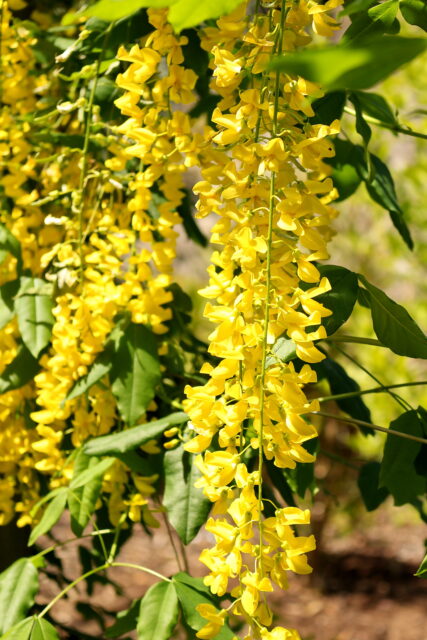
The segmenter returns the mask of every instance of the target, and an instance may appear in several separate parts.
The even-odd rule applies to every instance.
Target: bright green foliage
[[[160,582],[150,587],[141,601],[137,629],[137,634],[138,640],[168,640],[172,637],[173,631],[178,621],[179,611],[177,594],[173,583],[169,582]]]
[[[22,558],[17,561],[0,575],[0,633],[4,634],[17,623],[23,619],[29,608],[33,605],[35,595],[38,589],[38,572],[33,562],[27,558]]]
[[[357,90],[370,88],[427,49],[427,40],[419,38],[408,38],[396,36],[378,36],[366,42],[352,42],[299,52],[276,58],[271,65],[271,69],[278,69],[285,72],[299,74],[311,81],[318,82],[329,90],[345,89],[350,90]]]

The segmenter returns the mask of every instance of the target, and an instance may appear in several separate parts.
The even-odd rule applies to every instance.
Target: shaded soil
[[[272,603],[277,615],[276,623],[299,630],[304,640],[427,640],[427,580],[421,580],[413,576],[423,554],[423,539],[426,535],[426,526],[413,522],[396,524],[390,520],[392,510],[386,505],[377,512],[366,529],[366,523],[358,522],[347,536],[340,534],[334,525],[327,525],[323,533],[322,548],[311,556],[316,569],[311,577],[292,576],[288,592],[272,594]],[[89,599],[82,585],[74,589],[67,598],[53,607],[52,616],[65,626],[78,629],[78,634],[64,630],[62,638],[71,640],[85,638],[85,634],[101,639],[105,637],[96,620],[96,615],[107,616],[109,625],[115,620],[114,612],[127,608],[133,599],[140,597],[155,579],[145,573],[125,568],[109,569],[109,577],[116,581],[119,593],[110,585],[94,582],[93,593]],[[141,529],[123,547],[119,560],[148,566],[166,575],[174,574],[179,570],[165,530],[161,529],[150,539]],[[208,535],[202,531],[188,550],[191,572],[195,575],[203,575],[203,569],[197,560],[200,550],[211,543]],[[58,551],[68,580],[80,574],[75,546],[69,545]],[[42,580],[40,603],[48,602],[59,590],[55,581],[45,576]],[[62,522],[55,530],[55,535],[61,539],[68,538],[68,523]],[[93,608],[92,614],[87,607],[88,600]]]

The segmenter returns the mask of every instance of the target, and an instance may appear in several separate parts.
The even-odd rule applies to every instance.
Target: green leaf
[[[387,488],[393,496],[396,505],[400,505],[413,502],[418,496],[424,496],[426,489],[426,479],[417,474],[414,466],[414,462],[421,446],[420,442],[417,442],[391,434],[386,439],[380,473],[380,485]],[[402,414],[390,424],[390,428],[406,434],[423,437],[423,425],[415,409]]]
[[[366,121],[364,117],[363,113],[358,97],[358,93],[349,93],[349,99],[353,104],[355,109],[356,119],[356,130],[362,138],[366,149],[368,145],[371,138],[372,132],[370,127]]]
[[[330,92],[320,98],[313,101],[312,106],[315,115],[308,119],[313,124],[325,124],[330,125],[335,119],[341,119],[346,101],[346,93],[343,91],[338,91],[334,92]]]
[[[318,265],[321,276],[327,278],[331,285],[331,290],[317,297],[316,300],[332,311],[332,315],[322,319],[322,324],[325,328],[328,336],[333,334],[345,323],[352,313],[358,294],[358,279],[357,274],[343,267],[332,265]]]
[[[395,227],[398,231],[404,241],[411,250],[414,246],[409,229],[404,219],[404,214],[397,200],[393,179],[388,168],[377,156],[370,154],[370,158],[374,171],[374,175],[372,181],[364,174],[365,184],[368,192],[372,199],[387,210]]]
[[[161,377],[156,342],[154,335],[148,328],[141,324],[130,323],[121,336],[117,350],[112,359],[112,368],[110,376],[112,383],[112,391],[117,401],[119,412],[126,424],[134,426],[142,416],[155,395],[155,389]]]
[[[355,145],[348,141],[336,138],[334,141],[335,156],[327,159],[327,163],[333,167],[332,178],[334,184],[339,194],[337,201],[341,201],[346,199],[356,191],[362,181],[359,165],[363,160],[363,148]]]
[[[289,483],[288,478],[285,474],[284,470],[276,467],[272,461],[267,461],[266,464],[269,476],[273,485],[277,490],[280,494],[283,499],[288,506],[297,506],[293,495],[293,491]]]
[[[15,301],[15,309],[17,314],[19,327],[23,341],[33,356],[37,359],[41,352],[50,343],[51,332],[54,321],[52,313],[53,302],[49,295],[37,293],[37,290],[46,286],[45,282],[38,278],[30,278],[26,277],[21,279],[21,286]]]
[[[185,422],[189,417],[183,412],[177,412],[154,421],[137,426],[119,433],[99,437],[87,442],[84,446],[84,450],[87,455],[114,455],[118,453],[122,454],[137,448],[151,440],[161,435],[165,430],[171,426]]]
[[[81,378],[73,385],[63,402],[71,400],[85,393],[105,376],[110,371],[112,366],[111,357],[111,353],[107,351],[103,351],[96,359],[91,366],[87,374]]]
[[[267,367],[280,361],[285,363],[290,361],[296,357],[296,343],[291,339],[283,337],[279,337],[276,341],[272,348],[271,353],[272,354],[267,357],[266,364]]]
[[[0,330],[15,316],[14,303],[14,299],[18,292],[21,280],[17,279],[16,280],[10,281],[0,286]]]
[[[397,119],[390,106],[383,96],[378,93],[357,91],[352,94],[356,96],[361,109],[367,115],[385,124],[392,126],[398,125]]]
[[[325,358],[322,362],[313,365],[317,373],[319,378],[327,378],[332,395],[351,392],[360,390],[358,383],[348,375],[344,368],[337,362],[329,358]],[[357,397],[337,399],[336,402],[340,409],[355,419],[367,422],[371,422],[371,414],[361,397]],[[364,427],[360,430],[366,435],[373,435],[374,431],[370,428]]]
[[[340,89],[357,90],[369,88],[387,77],[402,65],[408,62],[427,49],[427,39],[392,36],[379,36],[366,42],[350,42],[342,44],[310,49],[277,57],[271,61],[270,69],[276,69],[288,73],[300,75],[311,81],[318,82],[327,90],[336,90]]]
[[[170,9],[168,19],[176,31],[179,32],[184,29],[195,26],[206,20],[220,17],[230,13],[241,4],[243,0],[217,0],[213,3],[212,0],[176,0]]]
[[[427,554],[426,554],[419,567],[414,575],[418,577],[420,577],[424,579],[427,579]]]
[[[51,530],[51,529],[57,522],[61,516],[66,506],[67,498],[67,489],[63,486],[63,490],[56,495],[49,503],[44,512],[41,519],[32,531],[27,545],[32,546],[38,538]]]
[[[372,511],[378,508],[384,501],[388,497],[389,493],[388,489],[384,487],[379,487],[379,482],[381,465],[377,462],[370,462],[363,465],[359,471],[358,482],[358,486],[367,511]]]
[[[196,606],[200,604],[213,604],[219,608],[218,598],[216,600],[207,587],[203,584],[203,580],[199,578],[194,578],[183,572],[181,572],[173,576],[173,581],[180,604],[182,609],[184,620],[193,630],[198,631],[206,624],[206,620],[196,611]],[[215,640],[232,640],[236,637],[226,623],[221,629],[219,633],[215,636]]]
[[[369,295],[374,330],[380,342],[397,354],[410,357],[427,359],[427,338],[406,310],[391,299],[382,291],[367,281],[365,277],[359,275],[359,279],[364,285]]]
[[[5,367],[0,377],[0,394],[6,393],[8,391],[17,389],[30,382],[40,370],[40,366],[37,360],[32,355],[25,345],[22,345],[19,350],[14,360]]]
[[[134,631],[137,626],[138,617],[141,599],[133,601],[129,609],[117,613],[116,622],[104,631],[105,638],[116,638],[130,632]]]
[[[176,0],[126,0],[126,3],[121,0],[101,0],[85,10],[84,15],[94,17],[110,22],[117,21],[134,13],[142,8],[149,7],[160,8],[169,6]]]
[[[7,569],[0,574],[0,632],[2,635],[23,619],[28,611],[33,606],[35,596],[38,590],[39,583],[37,570],[31,560],[27,558],[21,558],[15,562]]]
[[[298,464],[295,469],[284,469],[283,471],[287,478],[289,485],[292,489],[300,498],[304,499],[307,490],[310,489],[311,493],[315,490],[314,462],[310,463]],[[314,438],[301,444],[305,450],[312,454],[317,452],[319,443],[318,438]]]
[[[71,479],[69,487],[73,492],[86,484],[91,482],[98,478],[103,476],[105,472],[109,469],[114,462],[114,458],[107,458],[95,464],[96,465],[91,465],[87,468]],[[85,455],[88,455],[84,446],[83,450]]]
[[[43,618],[35,618],[33,627],[30,635],[28,640],[59,640],[59,636],[54,627],[48,621]]]
[[[406,21],[410,24],[418,26],[427,32],[427,4],[425,0],[400,0],[400,9],[403,16]]]
[[[6,226],[0,223],[0,264],[5,260],[6,256],[10,253],[17,259],[17,269],[19,273],[22,268],[22,260],[21,247],[19,242]]]
[[[203,247],[208,246],[208,241],[206,237],[202,232],[195,221],[192,212],[192,203],[188,192],[186,189],[184,198],[177,210],[182,220],[183,226],[188,238]]]
[[[399,22],[396,18],[399,4],[399,0],[387,0],[370,8],[366,12],[362,12],[357,15],[355,15],[351,25],[347,30],[344,35],[346,41],[364,38],[365,39],[385,33],[397,33],[400,28]]]
[[[8,631],[6,634],[1,636],[1,640],[30,640],[33,627],[34,627],[35,620],[34,616],[23,620]]]
[[[99,496],[102,484],[102,474],[99,474],[78,488],[70,489],[68,495],[68,502],[71,518],[71,528],[74,534],[80,538],[91,517],[95,510],[95,506]],[[97,458],[87,456],[81,448],[75,457],[72,482],[78,481],[80,474],[87,470],[94,468],[98,463]]]
[[[168,640],[172,637],[173,631],[178,621],[179,613],[178,598],[173,583],[172,582],[159,582],[150,587],[141,601],[137,629],[137,634],[138,640]]]
[[[355,13],[362,12],[366,11],[376,0],[351,0],[345,6],[345,8],[340,12],[339,17],[346,15],[351,15]]]
[[[165,452],[164,461],[165,485],[163,504],[167,510],[167,517],[176,530],[182,542],[186,545],[192,541],[205,521],[212,505],[200,489],[193,485],[202,475],[194,463],[194,456],[184,451],[182,447]]]

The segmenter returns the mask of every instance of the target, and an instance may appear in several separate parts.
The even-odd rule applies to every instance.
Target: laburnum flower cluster
[[[336,196],[325,159],[334,155],[329,136],[338,133],[338,121],[328,126],[309,123],[314,114],[309,100],[321,96],[321,88],[307,81],[268,70],[271,55],[293,50],[310,42],[305,28],[310,25],[321,35],[331,35],[338,26],[326,12],[339,4],[331,1],[324,4],[309,2],[257,3],[258,10],[253,14],[245,5],[203,31],[202,46],[212,53],[213,89],[221,98],[211,120],[216,124],[209,134],[210,154],[202,168],[202,180],[195,185],[198,214],[202,218],[213,212],[219,217],[212,230],[212,242],[220,247],[213,253],[209,284],[201,293],[208,301],[204,315],[217,325],[209,337],[209,352],[218,359],[216,366],[206,363],[201,370],[210,377],[204,386],[187,387],[185,407],[195,434],[184,447],[198,456],[196,462],[203,476],[198,483],[215,506],[205,528],[214,536],[215,546],[202,552],[200,559],[210,571],[204,581],[218,597],[230,593],[234,603],[228,608],[248,623],[247,639],[286,640],[299,637],[297,632],[279,627],[268,630],[273,618],[265,596],[276,587],[287,588],[289,571],[304,575],[310,572],[306,554],[315,548],[314,536],[296,536],[293,525],[309,525],[309,511],[293,507],[275,508],[271,517],[264,517],[263,470],[266,460],[283,469],[314,460],[303,444],[316,435],[316,429],[305,416],[318,409],[318,401],[308,399],[302,387],[317,380],[310,365],[324,358],[314,342],[327,336],[321,320],[331,312],[315,299],[331,287],[320,275],[315,262],[327,258],[327,244],[331,236],[331,222],[336,214],[330,203]],[[196,635],[201,638],[213,638],[223,626],[227,612],[201,606],[200,613],[208,622]],[[280,361],[273,348],[280,336],[292,341],[302,366]]]

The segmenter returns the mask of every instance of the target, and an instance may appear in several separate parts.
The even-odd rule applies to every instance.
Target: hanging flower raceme
[[[327,258],[327,244],[332,235],[331,222],[336,214],[329,204],[336,196],[324,159],[334,154],[328,136],[338,133],[338,121],[328,126],[310,124],[307,118],[313,114],[309,99],[322,95],[319,86],[266,68],[272,55],[304,45],[310,40],[305,29],[315,15],[316,30],[336,28],[333,18],[323,16],[323,6],[315,2],[274,3],[252,16],[244,5],[205,31],[202,45],[212,53],[212,89],[222,97],[211,118],[217,127],[207,135],[207,145],[213,145],[202,169],[202,180],[193,188],[199,199],[197,206],[200,218],[214,212],[220,217],[212,229],[212,242],[220,247],[213,253],[209,285],[200,293],[209,300],[204,315],[217,326],[209,337],[211,354],[218,359],[216,366],[206,363],[201,370],[210,377],[204,386],[188,387],[185,407],[196,435],[186,443],[186,450],[197,454],[196,463],[203,475],[198,484],[215,504],[207,529],[215,539],[214,547],[203,551],[200,558],[210,571],[204,582],[220,597],[229,592],[235,600],[230,609],[249,623],[248,638],[282,640],[300,637],[296,632],[277,627],[269,632],[272,616],[265,596],[277,586],[286,589],[288,572],[310,573],[306,554],[316,546],[313,536],[296,536],[292,526],[309,524],[309,512],[295,507],[275,508],[269,517],[264,516],[263,471],[266,460],[283,469],[314,460],[303,444],[317,435],[315,427],[304,417],[319,408],[316,400],[308,400],[302,387],[317,380],[311,364],[324,358],[314,342],[327,336],[321,320],[331,313],[316,298],[330,288],[328,281],[321,277],[315,261]],[[223,614],[210,611],[199,612],[209,621],[197,635],[202,638],[213,638],[220,630]],[[281,336],[293,346],[302,366],[282,361],[273,346]]]

